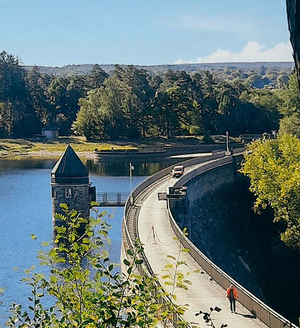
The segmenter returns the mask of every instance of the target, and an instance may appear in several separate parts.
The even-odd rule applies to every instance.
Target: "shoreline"
[[[86,141],[85,138],[76,136],[70,136],[68,137],[61,137],[56,140],[22,139],[0,139],[0,159],[12,159],[33,158],[48,159],[59,158],[65,150],[67,145],[71,145],[75,152],[81,157],[85,159],[94,160],[95,156],[95,150],[101,151],[109,153],[112,149],[122,152],[122,151],[135,153],[140,147],[144,151],[151,148],[156,149],[167,148],[171,153],[170,149],[182,149],[198,147],[206,147],[213,148],[218,147],[225,148],[224,136],[214,136],[211,143],[204,143],[200,137],[164,139],[165,138],[154,138],[135,140],[112,140],[114,141],[105,140],[97,142],[93,141]],[[238,143],[235,139],[233,144]]]
[[[48,159],[46,158],[52,159],[56,158],[59,159],[60,157],[64,152],[65,151],[51,151],[42,150],[38,151],[20,152],[7,152],[6,154],[0,153],[0,159],[18,159],[29,158],[33,158]],[[94,159],[94,154],[92,151],[88,152],[87,151],[83,152],[78,151],[80,152],[76,152],[79,157],[82,157],[86,159]]]

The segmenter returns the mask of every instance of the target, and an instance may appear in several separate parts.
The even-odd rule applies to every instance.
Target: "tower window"
[[[65,191],[65,197],[68,198],[72,198],[72,188],[66,188]]]

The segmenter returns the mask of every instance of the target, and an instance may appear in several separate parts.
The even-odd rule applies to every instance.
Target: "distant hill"
[[[217,71],[227,68],[231,70],[251,70],[255,71],[259,70],[263,67],[277,70],[290,71],[294,69],[294,62],[241,62],[237,63],[206,63],[184,64],[156,65],[145,66],[133,65],[140,69],[145,69],[151,74],[160,74],[168,70],[181,71],[185,71],[189,73],[202,70]],[[92,64],[83,64],[81,65],[68,65],[61,67],[55,67],[39,66],[41,73],[48,74],[52,75],[65,76],[69,74],[78,74],[85,75],[89,74],[94,65]],[[98,64],[102,69],[108,73],[112,73],[116,65],[110,64]],[[30,70],[32,66],[24,66],[25,69]],[[119,65],[122,67],[126,67],[129,65]]]

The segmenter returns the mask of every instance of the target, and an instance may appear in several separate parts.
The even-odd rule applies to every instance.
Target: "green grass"
[[[123,140],[113,141],[87,141],[82,137],[70,136],[72,137],[61,137],[57,140],[33,139],[0,139],[0,157],[14,157],[33,154],[33,156],[47,156],[42,153],[48,153],[59,152],[63,152],[69,143],[76,152],[92,152],[96,149],[101,150],[107,150],[112,148],[117,149],[132,149],[142,147],[172,147],[177,146],[177,147],[189,145],[196,145],[202,142],[202,138],[194,137],[182,138],[184,137],[170,139],[158,138],[145,138],[134,141]]]

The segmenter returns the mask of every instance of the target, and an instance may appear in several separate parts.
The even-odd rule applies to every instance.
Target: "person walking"
[[[230,285],[227,289],[226,293],[228,300],[229,298],[230,304],[230,308],[232,313],[236,313],[236,301],[238,297],[238,293],[234,285]]]

